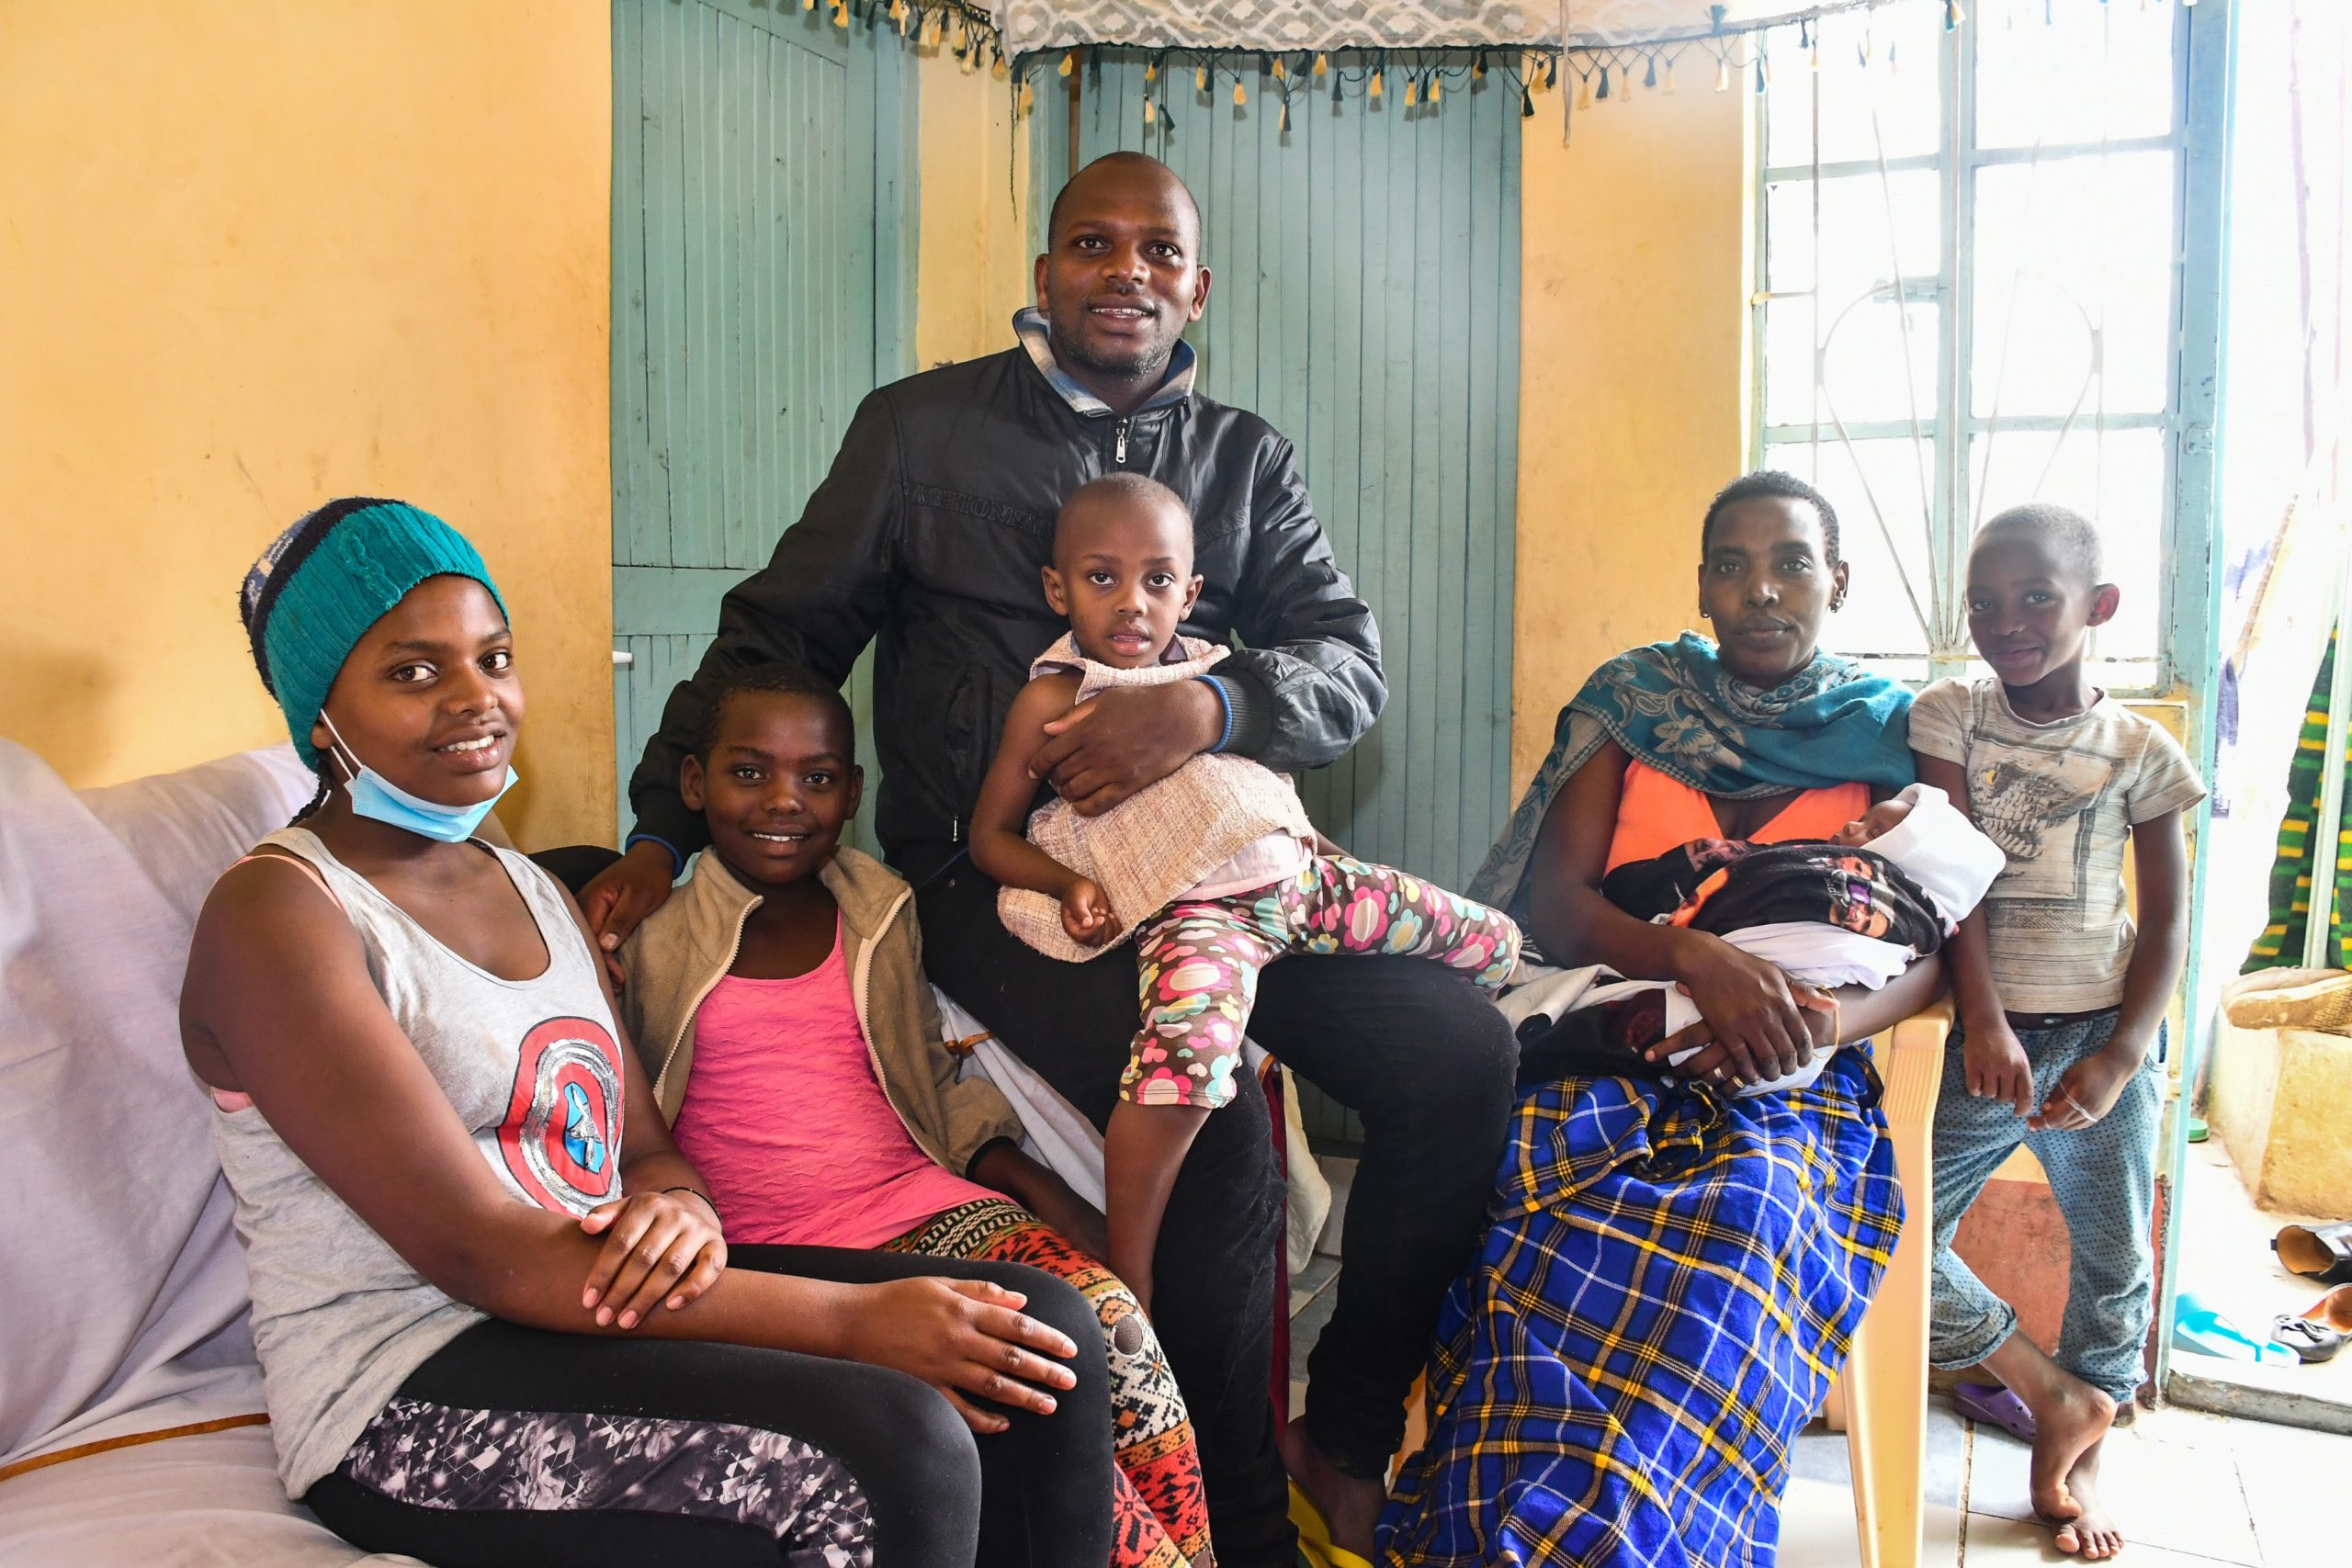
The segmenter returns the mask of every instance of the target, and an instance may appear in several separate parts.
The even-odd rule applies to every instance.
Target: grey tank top
[[[576,1215],[621,1194],[622,1070],[614,1021],[597,981],[594,958],[557,884],[524,856],[493,850],[535,919],[550,962],[537,978],[508,982],[458,957],[302,828],[287,828],[264,839],[314,866],[360,936],[373,982],[492,1171],[517,1201]],[[340,1465],[346,1450],[418,1364],[484,1315],[431,1285],[300,1160],[255,1109],[222,1110],[216,1102],[213,1118],[221,1166],[232,1191],[251,1280],[252,1324],[283,1483],[295,1498]]]

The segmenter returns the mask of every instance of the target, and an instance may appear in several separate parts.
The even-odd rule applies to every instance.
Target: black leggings
[[[869,1562],[876,1568],[1099,1568],[1110,1557],[1113,1470],[1107,1375],[1094,1311],[1072,1286],[1032,1268],[830,1248],[746,1246],[730,1249],[729,1267],[858,1283],[926,1275],[987,1280],[1028,1297],[1024,1311],[1082,1348],[1069,1364],[1078,1380],[1048,1417],[1008,1410],[1008,1431],[977,1438],[942,1396],[909,1375],[860,1363],[718,1344],[563,1335],[492,1320],[471,1327],[419,1366],[339,1469],[312,1486],[302,1501],[338,1535],[369,1551],[410,1553],[441,1568],[541,1562],[637,1568]]]

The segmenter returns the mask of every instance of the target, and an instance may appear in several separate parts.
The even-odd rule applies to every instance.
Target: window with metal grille
[[[2222,144],[2226,104],[2227,7],[2132,0],[1986,0],[1955,27],[1941,5],[1900,4],[1775,30],[1759,39],[1752,448],[1757,462],[1812,479],[1838,507],[1855,590],[1825,635],[1827,647],[1909,680],[1980,671],[1968,642],[1963,597],[1967,548],[1977,526],[2005,507],[2035,499],[2071,505],[2098,521],[2123,607],[2092,644],[2096,683],[2141,694],[2200,681],[2211,667],[2210,564],[2219,330]]]

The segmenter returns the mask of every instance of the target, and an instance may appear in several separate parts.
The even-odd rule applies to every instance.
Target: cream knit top
[[[1083,818],[1057,795],[1031,814],[1026,835],[1035,846],[1102,887],[1121,927],[1115,942],[1090,949],[1070,940],[1061,926],[1059,901],[1044,894],[1010,887],[999,890],[1000,917],[1013,934],[1046,955],[1069,962],[1086,962],[1131,936],[1143,922],[1269,834],[1288,834],[1312,844],[1316,832],[1290,780],[1249,758],[1204,752],[1099,817]],[[1198,678],[1227,656],[1227,649],[1194,637],[1177,638],[1182,660],[1125,671],[1085,660],[1067,633],[1031,666],[1032,677],[1056,671],[1080,672],[1080,701],[1115,686],[1157,686]]]

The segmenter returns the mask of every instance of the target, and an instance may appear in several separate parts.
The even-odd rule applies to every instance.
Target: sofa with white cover
[[[9,1568],[163,1568],[215,1563],[244,1568],[325,1568],[413,1560],[359,1553],[287,1500],[277,1476],[247,1319],[247,1280],[202,1092],[181,1057],[176,1003],[193,921],[216,875],[309,797],[313,782],[284,746],[109,788],[75,792],[26,748],[0,739],[0,1563]]]

